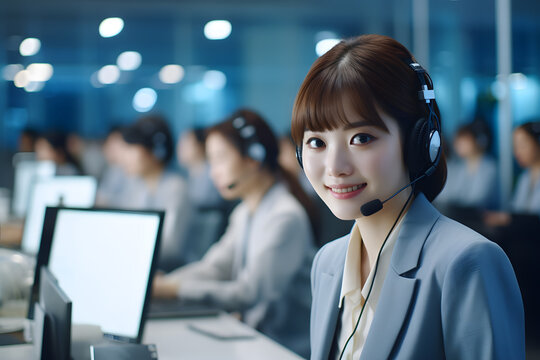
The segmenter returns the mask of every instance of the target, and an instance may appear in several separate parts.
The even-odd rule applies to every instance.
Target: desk
[[[151,320],[146,323],[145,332],[143,338],[143,343],[152,343],[157,345],[158,355],[159,360],[170,360],[182,358],[193,360],[238,359],[279,360],[298,360],[302,358],[227,314],[222,314],[216,317]],[[220,340],[195,332],[188,328],[188,324],[197,324],[238,327],[255,336],[253,338],[240,340]]]
[[[147,321],[143,338],[143,343],[150,344],[156,344],[159,360],[175,360],[183,358],[194,360],[213,360],[217,359],[230,360],[256,359],[261,360],[273,360],[277,359],[284,360],[301,360],[302,358],[227,314],[222,314],[216,317],[205,317],[174,319],[153,319]],[[188,324],[197,324],[238,327],[254,335],[254,338],[239,340],[218,340],[193,331],[188,328]],[[0,346],[0,359],[21,360],[32,360],[32,345],[26,344],[24,345]]]

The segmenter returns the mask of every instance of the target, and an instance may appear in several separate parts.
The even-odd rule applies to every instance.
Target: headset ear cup
[[[301,168],[303,169],[302,149],[302,146],[296,146],[296,158]]]
[[[257,142],[258,143],[254,143],[250,144],[247,150],[247,155],[251,158],[258,162],[263,163],[264,163],[266,156],[266,151],[265,147],[261,144]]]
[[[429,138],[427,121],[423,118],[420,118],[415,124],[412,129],[409,139],[407,151],[407,162],[411,179],[413,179],[420,175],[431,163],[428,152]]]

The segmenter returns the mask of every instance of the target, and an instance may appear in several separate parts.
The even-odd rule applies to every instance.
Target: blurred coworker
[[[514,155],[518,163],[524,170],[518,180],[510,207],[511,213],[522,214],[531,214],[540,215],[540,121],[524,123],[515,129],[513,135],[513,143]],[[486,214],[485,219],[486,224],[490,226],[503,226],[512,224],[512,217],[510,213],[504,212],[491,212]]]
[[[217,208],[224,205],[224,201],[214,185],[210,177],[208,164],[206,160],[205,145],[205,138],[204,129],[200,128],[193,128],[185,131],[181,134],[177,144],[176,150],[179,163],[187,170],[188,176],[187,180],[188,184],[190,198],[194,206],[198,208]]]
[[[212,179],[225,199],[240,199],[241,203],[232,212],[226,232],[217,243],[212,246],[202,260],[179,269],[163,277],[156,277],[154,284],[154,297],[178,297],[187,301],[207,301],[228,311],[239,311],[246,323],[302,355],[307,356],[309,349],[309,321],[310,295],[309,270],[313,253],[313,241],[309,218],[303,206],[288,190],[292,177],[287,177],[278,163],[278,143],[271,129],[259,115],[249,110],[239,110],[225,121],[209,129],[206,144]]]
[[[130,126],[122,130],[123,139],[126,143],[124,147],[122,165],[126,173],[133,178],[126,186],[121,201],[123,207],[134,209],[145,209],[166,210],[158,268],[168,271],[182,263],[182,249],[188,240],[187,228],[191,221],[192,209],[189,199],[187,185],[184,179],[178,174],[166,169],[167,163],[172,159],[174,148],[174,142],[167,123],[165,119],[158,115],[149,115],[140,118]]]
[[[491,137],[487,124],[477,121],[459,128],[454,137],[453,146],[458,159],[451,161],[448,167],[448,176],[446,184],[442,192],[436,199],[436,205],[452,205],[472,207],[482,209],[492,209],[497,208],[498,204],[499,191],[497,181],[497,168],[495,160],[486,153],[490,145]]]
[[[35,144],[36,160],[46,160],[53,161],[56,165],[56,175],[81,175],[81,167],[77,160],[71,155],[67,149],[67,137],[64,133],[58,132],[48,132],[38,137]]]
[[[123,192],[126,188],[126,182],[130,180],[122,168],[122,160],[124,156],[124,151],[126,144],[123,139],[122,132],[120,127],[113,127],[109,133],[102,146],[102,151],[106,161],[107,165],[100,179],[96,199],[96,206],[118,207],[122,206],[122,200]]]
[[[21,132],[19,137],[18,146],[18,151],[23,152],[35,152],[35,144],[38,137],[38,132],[35,130],[31,128],[24,128]]]
[[[106,166],[106,161],[101,150],[102,144],[98,141],[89,139],[85,139],[74,133],[70,133],[67,137],[67,149],[73,158],[75,158],[80,165],[83,173],[92,176],[96,178],[100,178]]]

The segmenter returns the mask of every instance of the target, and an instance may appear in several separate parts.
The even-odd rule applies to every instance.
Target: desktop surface
[[[252,329],[228,314],[222,312],[219,316],[178,319],[147,320],[143,338],[143,344],[156,344],[159,360],[176,360],[180,358],[187,358],[191,360],[202,360],[215,359],[238,360],[251,359],[264,360],[301,360],[302,358],[264,335]],[[220,329],[229,328],[235,331],[239,331],[252,335],[244,339],[219,340],[189,329],[193,325],[208,327],[215,326]],[[23,360],[32,359],[32,344],[0,346],[0,359]]]
[[[147,321],[143,337],[143,343],[153,344],[157,346],[158,355],[160,360],[174,360],[185,357],[191,360],[223,359],[238,360],[251,359],[266,360],[298,360],[303,359],[294,353],[226,313],[216,316],[174,319],[155,319]],[[190,328],[194,326],[211,329],[215,327],[217,331],[222,332],[227,329],[232,333],[241,333],[246,336],[222,340],[212,336],[205,335]]]

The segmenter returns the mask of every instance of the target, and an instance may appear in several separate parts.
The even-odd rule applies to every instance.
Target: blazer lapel
[[[328,359],[331,349],[339,313],[339,308],[338,306],[344,269],[343,268],[348,242],[349,241],[345,241],[343,250],[339,252],[338,259],[332,259],[333,267],[321,273],[319,282],[318,293],[313,295],[319,298],[318,311],[321,319],[317,321],[317,329],[314,330],[317,336],[313,338],[312,351],[312,359]]]
[[[417,279],[404,276],[408,272],[417,268],[423,246],[433,226],[440,215],[427,200],[423,194],[419,194],[411,206],[403,222],[393,251],[390,268],[385,279],[373,321],[363,349],[361,359],[386,359],[390,357],[392,350],[406,319],[408,313],[414,302],[414,296],[417,285]]]
[[[323,331],[320,347],[321,351],[321,359],[327,359],[331,349],[338,318],[339,310],[338,304],[340,291],[341,287],[342,277],[336,275],[332,276],[328,274],[321,274],[325,277],[321,279],[327,284],[321,287],[321,295],[325,296],[325,304],[320,304],[328,310],[323,312],[324,316],[321,320],[321,328]]]
[[[404,278],[392,272],[389,272],[385,281],[374,318],[364,347],[362,353],[361,359],[388,359],[401,329],[409,309],[411,306],[417,280],[413,279]]]

